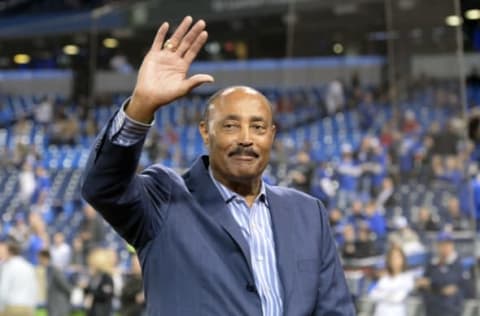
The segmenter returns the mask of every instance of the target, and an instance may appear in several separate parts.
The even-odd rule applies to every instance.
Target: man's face
[[[438,254],[441,259],[445,260],[455,251],[454,244],[452,241],[442,241],[437,244],[437,248]]]
[[[200,123],[200,131],[210,154],[210,165],[215,174],[228,181],[247,182],[260,177],[269,162],[270,152],[274,138],[275,130],[273,123],[271,108],[267,100],[255,90],[246,88],[231,88],[218,97],[209,110],[208,121]]]

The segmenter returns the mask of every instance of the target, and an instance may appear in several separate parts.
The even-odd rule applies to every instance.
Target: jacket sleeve
[[[152,167],[140,174],[136,174],[139,160],[143,145],[144,139],[130,146],[115,145],[109,138],[109,129],[112,123],[113,117],[97,138],[88,160],[82,179],[82,194],[86,201],[91,204],[122,237],[136,248],[140,247],[155,236],[161,227],[166,217],[167,202],[169,198],[172,184],[168,171],[161,167]]]
[[[318,295],[314,316],[355,316],[355,311],[351,295],[346,283],[344,272],[338,255],[336,246],[334,242],[325,210],[321,203],[317,202],[319,207],[321,223],[321,245],[322,266],[320,270],[320,286],[318,290]]]

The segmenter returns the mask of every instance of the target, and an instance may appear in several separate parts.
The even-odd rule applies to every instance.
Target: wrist
[[[142,123],[149,124],[153,121],[155,112],[155,110],[150,109],[153,107],[148,106],[148,101],[138,96],[134,93],[131,98],[129,103],[127,103],[124,109],[127,116],[134,120]]]

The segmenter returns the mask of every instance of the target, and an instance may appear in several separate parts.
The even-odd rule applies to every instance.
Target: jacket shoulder
[[[186,186],[184,180],[180,174],[175,170],[171,168],[164,166],[160,164],[153,164],[148,167],[142,171],[140,175],[145,178],[150,178],[156,182],[164,183],[169,182],[174,186],[179,186],[186,189]]]

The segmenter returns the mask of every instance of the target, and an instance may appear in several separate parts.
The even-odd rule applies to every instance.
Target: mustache
[[[240,155],[243,156],[248,156],[252,157],[257,158],[259,157],[258,153],[256,153],[252,148],[244,147],[239,147],[241,146],[237,147],[232,151],[229,153],[229,157]]]

